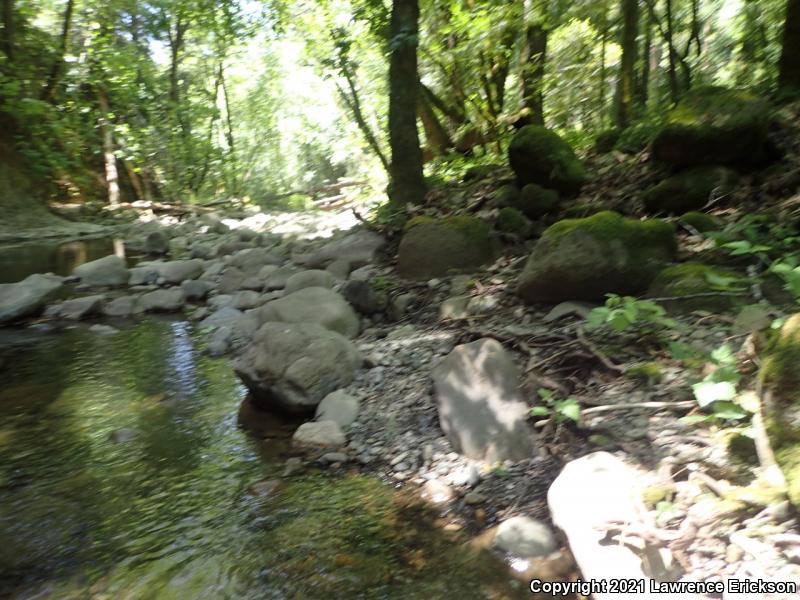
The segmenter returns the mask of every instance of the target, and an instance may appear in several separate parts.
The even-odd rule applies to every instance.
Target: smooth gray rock
[[[345,445],[346,439],[338,424],[332,421],[320,421],[304,423],[297,429],[292,438],[293,445],[303,447],[310,447],[337,448]]]
[[[264,291],[271,291],[284,289],[289,279],[294,275],[299,272],[295,267],[289,266],[283,266],[273,271],[266,276],[264,284]]]
[[[359,400],[342,390],[338,390],[324,397],[317,407],[315,415],[315,420],[320,421],[335,421],[340,427],[345,428],[352,424],[357,418],[359,411]]]
[[[519,390],[521,379],[520,372],[500,343],[493,339],[485,338],[471,343],[458,346],[433,369],[433,378],[441,427],[456,450],[467,457],[490,462],[527,459],[536,455],[534,433],[526,421],[530,408],[524,401]]]
[[[222,294],[232,294],[240,290],[245,280],[248,279],[248,275],[240,269],[236,267],[228,266],[223,271],[218,284],[218,291]]]
[[[158,281],[159,275],[158,266],[151,264],[145,264],[130,268],[129,273],[128,286],[152,285]]]
[[[345,299],[360,313],[364,315],[371,315],[382,311],[386,309],[388,302],[386,291],[378,290],[367,281],[352,280],[344,283],[340,288],[340,292]]]
[[[144,294],[139,301],[142,310],[146,312],[171,312],[181,310],[184,305],[184,299],[183,292],[177,288],[171,289],[160,289]]]
[[[162,263],[152,263],[157,265],[160,281],[170,284],[181,284],[184,280],[195,279],[203,273],[204,267],[204,262],[200,259],[192,259],[190,260],[184,260],[170,261]]]
[[[161,230],[157,230],[149,233],[146,237],[144,243],[144,249],[147,254],[156,255],[162,255],[167,253],[169,249],[169,239],[165,232]]]
[[[584,579],[588,580],[596,578],[611,579],[644,580],[646,593],[623,596],[656,600],[664,594],[650,594],[650,580],[674,581],[679,574],[652,560],[653,552],[647,556],[632,545],[607,541],[608,523],[635,523],[641,518],[642,492],[655,481],[611,454],[604,452],[596,452],[568,463],[550,487],[547,498],[554,525],[563,531]],[[595,593],[593,597],[599,600],[613,600],[624,595],[608,593]],[[699,598],[692,595],[673,594],[669,598]],[[642,567],[646,561],[655,571],[646,573]]]
[[[206,281],[200,280],[186,280],[181,283],[181,289],[185,298],[188,300],[202,300],[206,298],[209,293],[213,288],[212,284]]]
[[[142,312],[142,308],[139,304],[139,296],[133,295],[129,295],[116,298],[107,304],[102,310],[103,314],[110,317],[118,317],[125,318]]]
[[[50,274],[34,274],[19,282],[7,284],[0,284],[0,323],[3,323],[35,314],[41,310],[47,302],[59,295],[63,289],[63,278]]]
[[[360,323],[358,317],[353,309],[341,295],[329,289],[320,287],[309,287],[287,295],[277,300],[271,301],[258,309],[259,323],[265,323],[271,321],[294,323],[316,323],[350,338],[356,337],[360,329]]]
[[[285,293],[288,294],[310,287],[315,287],[332,288],[335,283],[335,278],[330,272],[323,270],[307,270],[295,274],[289,277],[284,288]]]
[[[500,549],[518,557],[531,558],[537,558],[544,557],[556,551],[558,546],[554,533],[545,523],[526,516],[516,516],[503,521],[497,529],[493,544]]]
[[[347,279],[351,271],[351,263],[347,260],[341,259],[337,259],[327,266],[326,270],[334,276],[338,280],[343,280]]]
[[[331,263],[337,260],[346,260],[354,267],[359,267],[374,262],[379,252],[386,245],[386,240],[377,233],[362,229],[324,244],[320,249],[310,255],[303,263],[310,268],[324,268]]]
[[[243,312],[229,306],[226,306],[216,311],[201,321],[199,326],[202,328],[215,328],[226,327],[233,329],[242,317]]]
[[[258,292],[250,290],[243,290],[232,295],[230,306],[239,310],[245,310],[255,308],[261,305],[265,302],[263,295]]]
[[[125,285],[128,281],[129,277],[129,273],[124,260],[116,255],[110,255],[97,260],[82,264],[74,269],[73,275],[80,278],[82,284],[91,287],[112,287]]]
[[[256,274],[266,265],[271,265],[278,266],[285,262],[285,257],[276,252],[261,248],[253,248],[239,251],[230,259],[228,264],[241,270],[248,275],[252,275]]]
[[[60,304],[53,307],[51,316],[64,319],[73,320],[79,320],[85,317],[99,312],[106,297],[103,295],[92,295],[68,300]],[[49,308],[47,313],[51,313]]]
[[[234,364],[234,369],[251,392],[255,403],[263,408],[298,414],[311,414],[326,395],[351,383],[361,360],[356,348],[346,337],[313,323],[282,323],[270,322],[264,324],[256,333],[253,341]]]

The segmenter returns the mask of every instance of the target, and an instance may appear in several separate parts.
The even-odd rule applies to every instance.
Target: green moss
[[[494,257],[495,247],[489,225],[479,218],[468,216],[455,216],[442,219],[424,217],[408,228],[400,244],[398,255],[398,268],[404,277],[412,279],[422,279],[446,275],[452,271],[471,271],[488,262]]]
[[[727,437],[726,442],[727,452],[736,462],[750,466],[754,466],[758,465],[758,457],[754,439],[739,432],[732,432]]]
[[[788,319],[777,335],[770,341],[759,375],[762,392],[762,402],[766,428],[778,462],[787,480],[789,497],[795,506],[800,507],[800,367],[800,312]]]
[[[404,230],[408,231],[417,226],[423,224],[427,224],[435,222],[436,220],[435,218],[427,215],[419,215],[407,220],[404,226]]]
[[[704,232],[720,230],[722,228],[722,224],[720,220],[713,216],[705,213],[695,211],[691,211],[684,214],[680,217],[680,221],[702,233]]]
[[[642,491],[642,500],[646,507],[652,510],[661,502],[671,500],[674,495],[675,491],[674,487],[665,485],[650,485]]]
[[[651,143],[663,125],[663,119],[659,114],[655,118],[651,117],[635,122],[622,131],[614,147],[615,150],[629,154],[636,154],[646,149]]]
[[[548,189],[536,184],[527,184],[522,189],[517,204],[512,205],[531,219],[537,219],[558,209],[560,202],[560,198],[558,192],[554,190]]]
[[[674,225],[658,220],[640,221],[623,217],[611,211],[604,211],[583,219],[567,219],[557,222],[546,230],[536,245],[519,279],[518,292],[527,302],[557,302],[567,300],[598,300],[608,293],[630,295],[642,292],[665,264],[672,259],[677,249]]]
[[[516,207],[519,201],[521,190],[515,185],[508,184],[500,187],[494,194],[492,200],[492,204],[496,207],[500,208],[509,206],[512,207]]]
[[[725,195],[731,192],[737,178],[736,173],[726,167],[712,166],[704,166],[688,170],[673,176],[663,181],[644,193],[642,198],[646,209],[652,213],[658,213],[677,214],[691,210],[701,209],[711,200],[713,195]]]
[[[639,378],[651,381],[660,381],[663,377],[663,371],[661,365],[656,362],[647,362],[633,365],[625,370],[625,375],[632,378]]]
[[[570,145],[554,132],[542,126],[528,125],[519,130],[510,143],[508,152],[510,164],[521,186],[534,183],[568,194],[576,194],[587,178],[585,169]]]
[[[767,156],[767,134],[770,116],[769,106],[766,102],[747,92],[710,86],[701,86],[688,92],[668,116],[667,122],[653,141],[653,159],[678,167],[684,167],[705,164],[731,164],[746,163],[750,164],[762,162]]]
[[[615,145],[619,139],[621,134],[621,130],[617,128],[612,128],[599,133],[595,139],[594,145],[595,151],[599,154],[604,154],[613,150]]]
[[[512,207],[505,207],[500,210],[495,223],[497,229],[502,232],[516,235],[521,237],[525,237],[530,233],[531,227],[531,223],[522,212]]]
[[[624,245],[634,247],[639,244],[643,246],[654,244],[676,251],[677,247],[674,225],[657,219],[641,221],[624,217],[614,211],[603,211],[586,218],[561,220],[548,228],[543,234],[543,238],[556,239],[563,237],[577,230],[590,234],[602,240],[617,240]]]
[[[744,297],[731,296],[732,290],[743,289],[747,281],[735,272],[695,262],[688,262],[668,267],[659,273],[648,290],[648,296],[656,298],[678,298],[690,296],[686,298],[662,301],[662,305],[670,312],[690,312],[698,310],[713,312],[727,312],[740,305]],[[711,282],[719,279],[733,280],[729,289],[721,290]],[[702,293],[704,296],[691,297]]]

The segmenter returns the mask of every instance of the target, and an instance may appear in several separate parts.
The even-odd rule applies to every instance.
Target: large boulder
[[[586,180],[586,173],[582,164],[575,154],[571,146],[554,132],[542,126],[529,125],[520,129],[512,139],[508,151],[510,165],[516,176],[520,187],[533,183],[569,195],[577,193]]]
[[[742,276],[732,271],[695,262],[688,262],[667,267],[658,274],[649,287],[647,295],[652,298],[670,298],[659,302],[671,313],[683,313],[695,311],[726,312],[731,310],[742,303],[748,283]],[[744,294],[738,297],[732,293],[737,290]]]
[[[512,205],[531,219],[538,219],[547,214],[555,211],[559,206],[560,202],[560,198],[557,191],[546,188],[534,183],[531,183],[524,186],[521,191],[517,203]]]
[[[762,364],[759,376],[765,425],[778,463],[786,479],[789,497],[795,507],[800,508],[800,367],[800,313],[796,313],[788,319],[770,344]]]
[[[111,255],[89,262],[82,264],[74,269],[73,275],[80,278],[82,284],[91,287],[108,287],[121,286],[128,283],[129,273],[124,260],[118,256],[114,255]]]
[[[520,372],[500,343],[495,340],[488,338],[458,346],[433,369],[433,377],[440,424],[455,450],[470,458],[488,461],[521,460],[535,456],[536,452],[533,432],[527,421],[530,407],[524,401],[519,390]]]
[[[604,211],[586,218],[562,220],[549,227],[538,241],[519,278],[517,292],[527,303],[548,302],[556,303],[568,300],[602,300],[607,293],[634,294],[644,291],[656,275],[676,254],[676,242],[674,226],[659,220],[640,221],[623,217],[611,211]]]
[[[287,295],[305,288],[314,287],[334,288],[335,280],[334,276],[329,271],[316,269],[303,271],[296,273],[287,279],[284,290]]]
[[[441,219],[435,219],[428,217],[418,217],[411,220],[407,226],[407,230],[400,243],[398,254],[398,269],[401,276],[410,279],[426,279],[443,276],[453,272],[467,272],[476,270],[493,259],[495,249],[489,226],[480,219],[468,216],[457,216]]]
[[[765,101],[745,91],[709,86],[694,88],[686,94],[668,116],[667,122],[652,141],[652,159],[677,168],[713,164],[757,164],[762,162],[770,155],[767,136],[770,118],[769,106]]]
[[[169,312],[178,311],[182,309],[184,305],[184,296],[182,290],[174,287],[170,289],[160,289],[145,294],[139,299],[139,303],[142,310],[146,312]]]
[[[51,274],[34,274],[19,282],[7,284],[0,284],[0,324],[35,314],[41,310],[47,302],[59,295],[63,289],[63,283],[62,278]]]
[[[260,324],[271,321],[291,323],[315,323],[350,338],[356,337],[360,329],[360,321],[354,310],[341,295],[327,288],[317,287],[309,287],[272,301],[257,309]]]
[[[153,263],[157,268],[159,275],[159,281],[164,283],[177,285],[186,280],[196,279],[203,273],[204,267],[204,262],[200,259],[191,259],[189,260],[179,260],[160,263]]]
[[[106,298],[104,295],[92,295],[83,297],[67,300],[62,303],[48,307],[45,313],[46,316],[70,320],[80,320],[87,316],[99,313]]]
[[[385,246],[386,240],[380,235],[369,230],[361,229],[337,239],[331,240],[302,260],[303,264],[311,268],[324,268],[336,260],[346,260],[354,268],[375,262],[381,249]]]
[[[718,166],[701,166],[677,174],[663,181],[644,193],[642,199],[646,209],[652,213],[680,214],[685,212],[703,209],[713,199],[727,195],[731,192],[737,179],[737,174],[729,168]]]
[[[253,341],[234,365],[236,372],[251,392],[255,403],[262,408],[282,411],[294,414],[311,414],[318,404],[329,394],[351,383],[361,360],[355,346],[344,336],[314,323],[283,323],[269,322],[261,326],[255,335]]]

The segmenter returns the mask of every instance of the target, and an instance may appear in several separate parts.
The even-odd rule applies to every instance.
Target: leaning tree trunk
[[[616,91],[615,124],[622,129],[630,124],[635,110],[636,98],[636,81],[635,72],[637,60],[637,42],[639,26],[639,0],[622,0],[623,29],[622,36],[622,53]]]
[[[533,14],[533,7],[529,0],[525,1],[525,42],[520,58],[520,75],[522,83],[523,106],[533,124],[544,125],[544,102],[543,89],[546,59],[547,38],[548,34],[542,23],[537,22]]]
[[[782,45],[782,52],[779,65],[779,89],[786,91],[800,91],[800,0],[788,0]]]
[[[423,175],[423,161],[416,121],[418,89],[417,56],[419,7],[418,0],[394,0],[391,17],[391,49],[389,75],[389,137],[392,156],[390,172],[391,178],[389,194],[391,201],[397,204],[420,203],[424,200],[426,186]]]

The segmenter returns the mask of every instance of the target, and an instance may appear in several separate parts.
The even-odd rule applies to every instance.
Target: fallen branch
[[[598,359],[605,366],[610,369],[621,373],[625,373],[625,368],[615,364],[586,337],[582,327],[578,327],[576,333],[578,341]]]
[[[692,401],[682,401],[680,402],[648,402],[624,404],[606,405],[597,406],[582,410],[580,414],[586,415],[596,414],[606,412],[611,412],[619,410],[638,409],[667,409],[681,410],[690,409],[697,406],[696,402]]]

